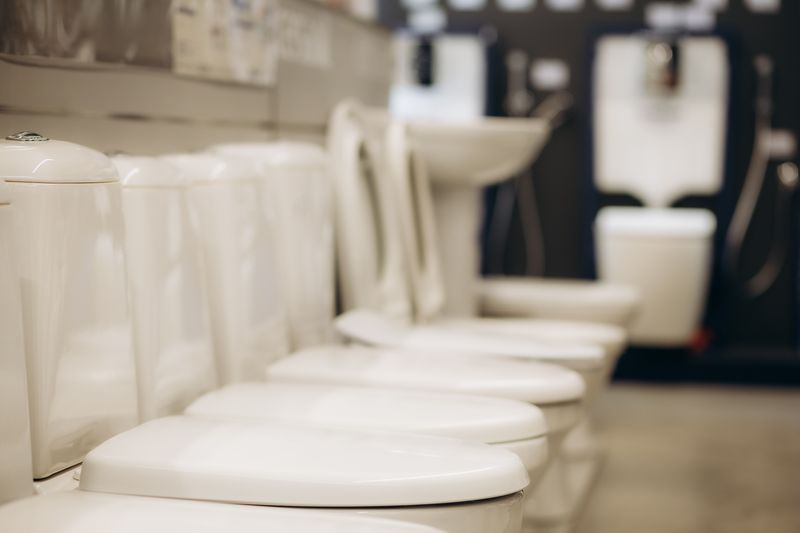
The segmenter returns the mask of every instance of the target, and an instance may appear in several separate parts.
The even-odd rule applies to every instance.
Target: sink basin
[[[424,159],[432,183],[440,185],[461,185],[484,186],[503,181],[522,171],[535,160],[550,134],[550,128],[547,120],[536,118],[485,118],[467,122],[409,121],[410,131],[413,137],[416,153]]]

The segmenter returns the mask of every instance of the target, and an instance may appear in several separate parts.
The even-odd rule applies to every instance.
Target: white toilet
[[[205,225],[215,222],[230,232],[218,235],[223,239],[247,232],[244,224],[240,229],[223,217],[229,205],[220,201],[212,212],[201,209],[190,211],[188,203],[195,188],[207,186],[199,173],[193,182],[187,172],[197,171],[198,165],[181,162],[182,171],[160,158],[117,156],[113,159],[122,179],[123,201],[128,240],[128,264],[136,268],[129,273],[134,324],[141,341],[137,349],[138,367],[148,371],[139,382],[140,403],[161,415],[180,414],[188,401],[198,398],[188,407],[187,414],[231,419],[274,420],[334,428],[380,430],[440,435],[479,441],[515,451],[525,465],[532,479],[537,479],[546,461],[546,426],[541,411],[528,403],[481,397],[365,388],[232,382],[221,389],[205,394],[208,382],[215,382],[209,333],[212,329],[219,339],[231,338],[225,327],[236,327],[238,332],[247,332],[247,324],[261,324],[259,313],[245,311],[245,302],[227,299],[216,312],[229,318],[211,328],[206,318],[205,286],[199,273],[201,250],[189,220]],[[245,276],[237,275],[227,280],[216,279],[225,269],[206,264],[208,285],[229,287],[231,294],[250,294],[270,298],[269,272],[253,272],[262,285],[247,284]],[[218,194],[224,186],[239,187],[248,181],[235,175],[237,165],[226,166],[222,159],[203,168],[217,180]],[[249,249],[233,258],[217,257],[215,261],[249,263],[256,250]],[[212,163],[207,155],[196,155],[197,161]],[[233,354],[237,347],[228,345],[222,353]],[[267,227],[255,221],[252,232]],[[220,359],[220,367],[232,364]],[[263,365],[270,363],[265,353]],[[249,181],[255,189],[255,176]]]
[[[474,355],[495,355],[557,362],[580,372],[587,383],[587,398],[592,399],[606,381],[625,343],[625,331],[614,326],[524,319],[437,318],[443,303],[444,289],[441,281],[430,193],[423,168],[411,149],[407,127],[377,112],[347,102],[336,109],[331,126],[330,142],[336,193],[340,275],[344,303],[358,308],[339,317],[336,326],[345,336],[367,344],[416,350],[456,350]],[[597,444],[584,422],[573,453],[585,460],[575,488],[567,489],[566,473],[560,459],[555,457],[545,484],[533,495],[545,503],[530,508],[530,522],[547,524],[568,522],[576,516],[579,503],[585,500],[597,470]],[[603,346],[568,344],[577,337],[581,341],[601,342]],[[411,316],[429,320],[429,324],[411,324]],[[551,453],[560,453],[560,438],[551,447]]]
[[[192,531],[212,533],[233,530],[243,533],[262,531],[340,531],[434,533],[438,530],[413,524],[301,510],[288,510],[91,493],[74,490],[53,491],[55,487],[73,488],[75,483],[72,468],[44,482],[35,483],[32,456],[38,458],[37,471],[49,473],[66,465],[78,464],[86,450],[79,438],[87,432],[74,432],[75,441],[60,437],[58,443],[49,440],[56,432],[39,430],[32,445],[30,429],[41,423],[42,408],[28,412],[28,382],[32,383],[30,405],[42,405],[34,393],[44,390],[47,396],[52,389],[41,387],[42,382],[58,377],[58,365],[44,368],[31,364],[26,373],[26,361],[40,361],[48,354],[51,362],[64,363],[71,379],[83,369],[90,380],[95,366],[80,368],[65,365],[76,355],[60,351],[74,345],[59,341],[59,333],[69,329],[61,327],[33,329],[43,322],[30,318],[58,309],[58,304],[68,300],[54,300],[51,296],[68,295],[74,300],[72,286],[76,277],[66,278],[58,274],[70,274],[71,258],[56,253],[46,257],[54,275],[48,276],[42,268],[18,274],[17,261],[20,255],[26,267],[35,265],[35,254],[54,250],[39,248],[48,235],[63,237],[63,230],[75,229],[75,211],[88,217],[90,209],[77,199],[87,194],[98,202],[108,236],[120,237],[121,229],[112,215],[114,181],[109,173],[96,171],[109,170],[100,154],[55,141],[47,141],[50,149],[42,151],[38,143],[46,141],[38,134],[22,133],[0,142],[3,159],[0,183],[0,359],[0,400],[8,407],[0,412],[0,454],[0,522],[5,530],[39,533],[118,531],[122,533]],[[63,422],[56,414],[82,415],[84,425],[101,425],[100,410],[60,411],[69,406],[63,395],[54,397],[51,413],[60,426]],[[119,265],[89,261],[90,270],[100,278]],[[39,230],[31,241],[19,229],[30,224]],[[108,253],[109,242],[103,242],[103,233],[95,233],[99,247]],[[47,213],[74,215],[52,221],[43,216]],[[19,198],[24,207],[12,213],[11,199]],[[86,181],[92,176],[106,176],[107,181]],[[57,251],[64,239],[50,240]],[[49,298],[53,304],[40,309],[39,304]],[[93,378],[102,381],[107,366]],[[85,335],[93,328],[83,320]],[[23,300],[27,323],[23,326]],[[49,318],[65,317],[55,312]],[[8,187],[2,179],[13,182]],[[93,349],[97,344],[83,344]],[[103,288],[113,289],[111,282]]]
[[[570,371],[540,363],[520,363],[509,359],[501,360],[490,358],[468,357],[464,354],[450,355],[432,353],[430,347],[425,350],[401,350],[322,346],[291,355],[271,365],[268,371],[271,380],[417,389],[445,392],[456,392],[522,399],[543,408],[548,423],[550,450],[557,450],[567,430],[575,425],[579,418],[581,410],[579,401],[583,390],[579,377]],[[270,146],[248,145],[237,148],[228,147],[229,153],[237,152],[237,156],[259,159],[259,150]],[[518,348],[521,353],[530,354],[530,343],[508,339],[505,345]],[[548,491],[563,500],[568,498],[563,487]],[[596,350],[592,350],[590,355],[599,358]],[[238,397],[247,398],[246,393],[239,392]],[[444,343],[437,351],[447,347]]]
[[[565,434],[579,420],[584,387],[581,378],[574,372],[547,364],[533,362],[521,364],[512,360],[496,360],[488,358],[454,357],[431,353],[330,346],[301,350],[268,366],[269,381],[309,382],[427,390],[438,392],[475,394],[525,400],[543,409],[547,424],[548,448],[557,449]],[[372,399],[385,407],[385,414],[405,408],[416,422],[407,426],[405,417],[381,422],[379,410],[362,411],[366,398],[359,402],[347,399],[353,393],[335,394],[321,390],[314,395],[306,391],[308,408],[295,411],[295,415],[315,424],[326,418],[329,424],[354,426],[364,424],[398,430],[415,430],[422,427],[432,428],[443,424],[448,417],[453,428],[470,426],[464,408],[458,417],[454,408],[447,411],[446,405],[456,405],[452,399],[437,408],[424,406],[429,399],[403,400],[384,391]],[[253,402],[264,406],[262,417],[284,417],[271,394],[287,398],[287,393],[239,386],[223,389],[213,401],[222,402],[216,413],[207,402],[197,401],[206,414],[219,414],[222,408],[232,417],[253,416],[253,407],[246,404]],[[218,220],[222,213],[236,211],[218,203],[205,217],[198,212],[201,228],[205,218]],[[198,173],[215,166],[188,164],[185,156],[185,170]],[[243,275],[218,283],[225,286],[250,283]],[[327,405],[348,406],[349,411],[334,417]],[[502,445],[500,438],[484,432],[481,441]],[[518,442],[513,447],[529,448],[533,434]],[[237,260],[216,256],[217,260],[248,264],[245,254]],[[530,471],[531,479],[537,481],[542,464]],[[238,288],[231,293],[252,294],[253,290]],[[531,453],[520,452],[529,467]],[[419,406],[419,413],[412,415],[409,410],[414,406]],[[220,273],[227,269],[214,267],[208,270]],[[385,381],[387,371],[392,374],[393,379]],[[230,335],[219,333],[218,337],[231,339]],[[251,317],[250,323],[258,323],[257,317]],[[209,163],[208,155],[198,157]],[[221,177],[222,172],[213,171],[214,176]],[[564,490],[559,489],[551,492],[562,494]],[[189,412],[200,413],[193,406]],[[238,331],[247,329],[240,323]],[[258,154],[251,154],[250,159],[256,159]],[[310,279],[309,284],[319,283]]]
[[[361,513],[395,517],[410,522],[443,525],[448,531],[478,531],[517,532],[520,526],[522,489],[528,484],[527,472],[515,453],[481,444],[437,437],[380,432],[334,430],[274,422],[255,423],[186,416],[159,418],[125,431],[137,421],[137,397],[126,295],[122,210],[118,178],[112,163],[103,155],[80,146],[31,136],[23,140],[2,142],[2,177],[8,182],[13,201],[14,245],[20,268],[29,395],[34,479],[51,476],[36,488],[42,493],[67,488],[76,481],[74,467],[81,463],[80,484],[82,491],[273,506],[318,508],[330,513]],[[95,447],[101,431],[105,442]]]
[[[598,42],[594,71],[594,183],[601,192],[633,195],[644,207],[607,207],[600,210],[594,224],[598,276],[603,280],[633,285],[642,295],[641,309],[629,328],[632,344],[674,348],[687,346],[699,327],[703,315],[711,271],[715,217],[709,210],[672,207],[675,202],[688,195],[712,196],[722,188],[728,93],[728,60],[724,41],[714,36],[679,36],[671,39],[640,35],[605,37]]]

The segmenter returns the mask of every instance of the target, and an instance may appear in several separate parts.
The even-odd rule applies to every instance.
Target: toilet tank
[[[207,302],[200,264],[200,251],[188,210],[187,183],[180,178],[178,170],[167,162],[151,157],[119,156],[112,158],[121,178],[130,294],[136,343],[137,375],[141,421],[179,413],[197,397],[215,387],[217,383],[215,360],[212,348]]]
[[[292,348],[296,350],[334,341],[333,321],[335,314],[334,239],[332,193],[327,156],[321,147],[306,143],[282,141],[283,142],[223,144],[212,147],[211,151],[237,158],[256,162],[259,169],[259,190],[278,253],[276,255],[283,287],[291,334]]]
[[[596,187],[603,193],[627,193],[639,199],[646,207],[668,207],[681,197],[692,194],[712,195],[722,189],[729,78],[726,46],[720,38],[711,36],[662,37],[634,34],[603,37],[598,41],[593,69],[594,147],[594,178]]]
[[[226,156],[207,154],[177,154],[163,157],[177,167],[185,180],[190,182],[188,193],[190,209],[195,219],[206,281],[214,349],[220,384],[265,380],[267,365],[289,353],[289,336],[285,305],[279,279],[275,249],[258,193],[257,170],[252,164]]]
[[[712,237],[716,228],[716,219],[710,211],[690,208],[670,209],[627,207],[606,207],[601,210],[596,218],[594,231],[597,245],[597,267],[600,280],[634,286],[641,295],[641,304],[629,327],[629,340],[632,345],[678,348],[689,345],[701,322],[705,309],[712,264]]]
[[[33,494],[30,433],[28,412],[27,381],[21,312],[20,289],[12,237],[11,195],[8,186],[0,179],[0,402],[3,406],[0,413],[0,505]]]
[[[14,252],[17,256],[23,314],[23,326],[28,379],[34,479],[40,479],[81,462],[87,452],[106,439],[134,425],[137,419],[137,398],[130,318],[127,303],[123,227],[119,179],[110,159],[98,152],[76,144],[53,140],[31,133],[20,133],[0,141],[0,179],[7,181],[12,198]]]

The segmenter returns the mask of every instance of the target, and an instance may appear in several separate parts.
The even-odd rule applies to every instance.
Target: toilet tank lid
[[[185,175],[166,159],[146,156],[114,155],[112,161],[118,171],[123,187],[128,188],[174,188],[184,186],[189,183]]]
[[[325,150],[321,147],[310,143],[285,141],[277,141],[275,142],[264,142],[230,143],[214,145],[209,148],[210,152],[241,158],[247,158],[257,161],[264,169],[285,168],[312,168],[316,169],[327,166],[327,158]]]
[[[100,152],[81,145],[69,142],[49,139],[42,135],[31,132],[20,132],[0,139],[0,179],[10,182],[53,184],[75,184],[112,182],[119,181],[116,169],[107,156]]]
[[[630,207],[607,207],[600,210],[595,223],[597,232],[619,235],[666,238],[704,238],[713,234],[716,228],[716,220],[712,212],[706,209],[684,208],[652,208]]]
[[[153,420],[111,438],[90,452],[83,463],[80,484],[81,489],[96,492],[275,506],[329,508],[400,507],[477,501],[514,494],[528,486],[528,473],[516,454],[506,450],[475,442],[407,433],[333,430],[292,424],[228,420],[189,416],[177,416]]]

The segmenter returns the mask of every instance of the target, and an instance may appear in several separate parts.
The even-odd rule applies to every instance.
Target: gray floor
[[[591,501],[580,523],[579,533],[800,533],[800,390],[701,386],[673,386],[614,384],[601,400],[597,414],[608,452]]]

